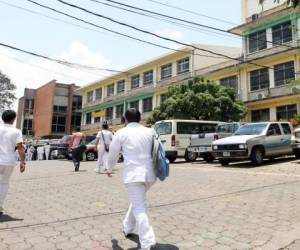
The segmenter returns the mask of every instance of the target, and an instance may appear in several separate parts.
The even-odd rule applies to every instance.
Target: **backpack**
[[[164,181],[169,175],[169,161],[166,157],[164,149],[159,137],[159,136],[156,132],[154,136],[153,150],[152,154],[153,160],[153,167],[156,175],[159,179],[160,181]]]

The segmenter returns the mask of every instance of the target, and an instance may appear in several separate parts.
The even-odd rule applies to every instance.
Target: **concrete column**
[[[248,86],[249,86],[249,73],[244,69],[243,68],[240,72],[240,86],[241,90],[240,95],[241,100],[245,102],[246,101],[248,100],[248,93],[250,89]]]
[[[277,120],[276,109],[277,108],[273,107],[271,108],[270,109],[270,121],[276,121]]]
[[[156,65],[153,69],[153,86],[156,87],[157,85],[158,77],[157,73],[158,74],[157,70],[157,66]]]
[[[143,112],[143,101],[141,100],[139,100],[139,110],[142,114]]]
[[[275,70],[270,68],[269,71],[269,76],[270,88],[274,88],[275,86],[274,71]]]
[[[141,88],[144,84],[143,77],[143,73],[139,74],[139,80],[140,78],[139,85]]]
[[[157,103],[157,95],[158,94],[154,93],[152,101],[152,109],[153,109],[158,106]]]
[[[268,28],[266,31],[266,40],[268,41],[267,44],[267,48],[270,48],[274,45],[271,43],[273,39],[272,36],[272,28]]]
[[[172,77],[177,76],[177,62],[173,62],[172,65]]]

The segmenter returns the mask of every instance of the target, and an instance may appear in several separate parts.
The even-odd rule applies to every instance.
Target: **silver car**
[[[238,129],[233,136],[218,140],[213,142],[213,148],[214,156],[219,160],[222,165],[227,165],[231,162],[236,161],[249,160],[256,165],[261,165],[264,158],[272,159],[276,157],[293,154],[292,139],[292,127],[290,123],[286,122],[265,122],[259,123],[245,124]]]

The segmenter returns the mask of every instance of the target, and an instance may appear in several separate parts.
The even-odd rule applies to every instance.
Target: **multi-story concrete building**
[[[278,4],[272,0],[266,0],[263,6],[258,3],[260,1],[248,0],[242,0],[242,6],[243,24],[232,29],[231,31],[243,35],[243,54],[245,62],[229,61],[195,71],[197,75],[202,75],[221,84],[235,88],[238,96],[247,106],[249,110],[248,114],[245,120],[249,122],[277,120],[289,120],[299,113],[300,108],[298,90],[294,87],[289,87],[288,83],[296,78],[299,78],[300,70],[300,55],[299,51],[300,27],[300,14],[299,9],[295,9],[286,5],[285,0]]]
[[[72,129],[76,127],[80,127],[81,121],[81,113],[82,99],[81,95],[74,94],[74,91],[79,88],[72,84],[66,84],[58,83],[54,80],[36,89],[25,89],[23,97],[19,99],[18,115],[17,120],[17,127],[21,129],[24,135],[37,138],[58,138],[65,134],[70,134]]]
[[[98,131],[103,120],[107,120],[111,122],[113,129],[117,129],[121,123],[121,117],[125,109],[129,107],[136,107],[141,111],[143,121],[151,114],[152,110],[164,100],[167,89],[171,84],[178,83],[187,80],[195,75],[196,70],[220,63],[228,60],[197,49],[185,47],[178,51],[170,53],[141,64],[129,69],[122,73],[111,76],[88,85],[80,89],[83,94],[82,130],[89,134],[94,134]],[[225,54],[234,58],[241,55],[240,48],[202,45],[194,45],[200,48],[206,49]]]

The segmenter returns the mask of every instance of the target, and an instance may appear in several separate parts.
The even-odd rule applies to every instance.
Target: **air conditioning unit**
[[[255,13],[257,14],[253,14],[251,17],[252,21],[256,21],[259,17],[259,14]]]
[[[267,96],[263,93],[261,93],[257,95],[257,99],[259,100],[267,98],[265,97]]]

